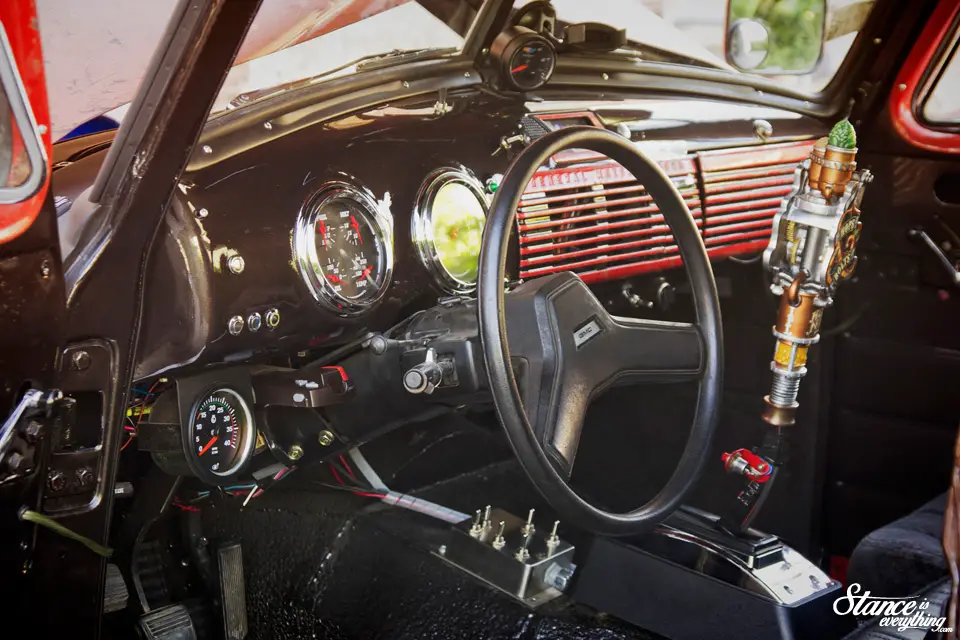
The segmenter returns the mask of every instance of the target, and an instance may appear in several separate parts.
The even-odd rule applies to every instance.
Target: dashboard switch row
[[[254,312],[249,315],[246,320],[240,315],[235,315],[230,318],[228,322],[228,332],[235,336],[240,334],[246,326],[250,332],[255,333],[259,331],[265,323],[268,330],[273,330],[280,324],[280,314],[279,310],[275,308],[270,308],[263,317],[259,312]]]

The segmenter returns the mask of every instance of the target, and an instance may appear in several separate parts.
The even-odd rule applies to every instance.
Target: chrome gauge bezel
[[[427,176],[418,193],[414,210],[411,220],[411,235],[419,257],[441,290],[451,294],[469,294],[477,289],[477,282],[466,282],[452,275],[443,265],[439,258],[433,233],[432,214],[432,203],[442,187],[449,183],[456,182],[464,185],[474,194],[482,206],[485,219],[489,213],[489,202],[484,188],[478,179],[467,170],[462,168],[445,167],[437,170]]]
[[[182,437],[184,453],[192,470],[200,479],[212,484],[219,484],[235,478],[249,462],[254,455],[257,439],[257,431],[251,408],[244,397],[232,387],[223,385],[215,385],[208,388],[196,398],[190,409],[189,419]],[[242,448],[236,462],[229,468],[223,471],[213,471],[201,465],[193,448],[193,435],[197,411],[204,402],[216,395],[223,395],[228,396],[242,414],[243,424],[243,430],[240,435]]]
[[[342,317],[356,316],[370,309],[384,297],[391,283],[394,262],[392,222],[391,216],[382,210],[374,198],[364,190],[343,182],[331,182],[325,184],[311,197],[300,211],[294,232],[293,250],[298,269],[312,297],[325,308]],[[350,199],[360,207],[368,222],[372,225],[378,254],[383,261],[383,279],[378,288],[372,295],[359,299],[351,299],[339,294],[326,278],[316,250],[316,217],[332,200]]]

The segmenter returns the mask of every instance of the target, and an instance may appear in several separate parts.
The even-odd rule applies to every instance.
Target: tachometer
[[[463,169],[439,169],[430,175],[421,187],[412,221],[412,234],[422,261],[433,274],[442,288],[451,293],[465,293],[473,290],[476,285],[480,247],[487,209],[487,203],[483,188],[477,180]]]
[[[305,282],[313,295],[318,301],[342,315],[353,315],[366,309],[382,298],[387,289],[392,268],[392,236],[389,225],[374,199],[362,191],[345,184],[330,183],[314,196],[301,213],[295,232],[294,245],[298,265]]]
[[[225,387],[213,390],[201,397],[193,408],[185,435],[185,448],[199,476],[216,479],[235,475],[252,456],[256,440],[255,429],[250,410],[243,398],[234,390]]]
[[[531,91],[539,88],[546,84],[552,76],[556,65],[556,51],[553,45],[548,39],[525,27],[515,26],[504,30],[496,39],[491,47],[491,55],[499,59],[504,80],[513,89],[520,91]]]

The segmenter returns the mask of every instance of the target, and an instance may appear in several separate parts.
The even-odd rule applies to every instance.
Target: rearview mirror
[[[729,0],[727,7],[725,52],[726,60],[738,70],[761,75],[805,74],[813,70],[820,60],[823,50],[826,14],[826,0]]]

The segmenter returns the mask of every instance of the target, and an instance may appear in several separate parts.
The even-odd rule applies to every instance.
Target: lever
[[[436,351],[432,348],[427,350],[424,362],[413,367],[406,372],[403,377],[403,384],[405,389],[412,394],[422,394],[420,393],[432,394],[442,379],[442,368],[436,360]]]
[[[951,261],[941,248],[923,229],[919,228],[909,230],[908,235],[913,238],[921,240],[934,255],[945,269],[954,285],[960,286],[960,273],[955,262]]]

